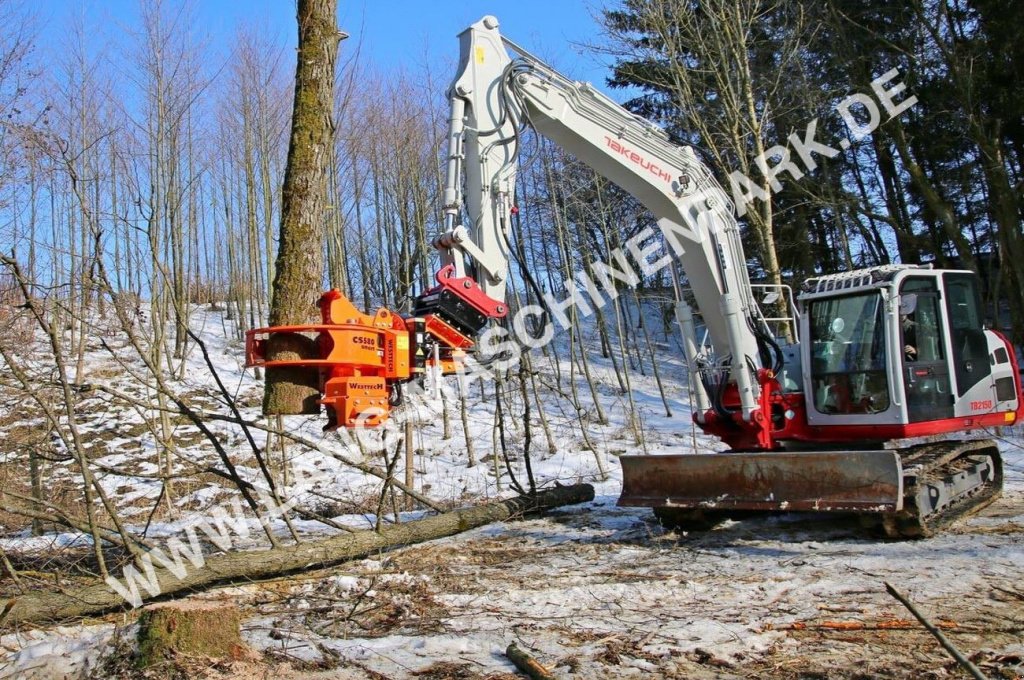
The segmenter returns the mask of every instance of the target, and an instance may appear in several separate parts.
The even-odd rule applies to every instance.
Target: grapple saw
[[[392,406],[399,402],[401,385],[424,375],[431,368],[444,376],[456,372],[468,351],[473,347],[476,334],[490,319],[500,319],[507,314],[504,304],[485,295],[471,277],[454,277],[454,267],[448,266],[436,273],[436,286],[417,298],[411,316],[403,317],[382,307],[372,314],[361,313],[338,289],[325,292],[318,300],[322,323],[258,328],[246,332],[246,365],[250,367],[302,369],[307,372],[307,383],[318,385],[328,420],[325,431],[342,427],[375,427],[387,420]],[[275,344],[288,349],[275,354]]]

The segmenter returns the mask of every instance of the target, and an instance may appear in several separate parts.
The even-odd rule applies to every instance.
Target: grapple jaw
[[[623,472],[623,489],[617,505],[660,508],[773,511],[824,511],[870,513],[894,513],[903,509],[903,470],[900,457],[895,451],[877,450],[873,451],[779,452],[639,456],[620,456]]]

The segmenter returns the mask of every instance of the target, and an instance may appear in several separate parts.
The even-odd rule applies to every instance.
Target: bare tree
[[[326,182],[329,156],[332,151],[335,63],[339,42],[345,36],[337,29],[335,0],[299,0],[297,17],[299,37],[291,134],[282,197],[281,223],[269,321],[271,325],[303,324],[315,319],[313,306],[323,282],[323,237],[326,203]],[[315,372],[278,368],[268,370],[263,408],[266,414],[319,412],[317,376]],[[309,350],[286,342],[285,336],[273,336],[268,349],[268,359],[275,360],[308,354]]]
[[[699,142],[699,148],[724,175],[735,169],[750,183],[732,191],[763,198],[744,208],[767,279],[776,285],[782,282],[776,239],[775,215],[770,197],[779,184],[764,166],[779,161],[771,138],[778,136],[778,118],[794,105],[788,98],[803,50],[813,31],[799,3],[788,4],[777,0],[711,0],[697,4],[683,0],[641,0],[622,12],[607,12],[605,23],[613,42],[609,50],[625,60],[615,69],[619,82],[643,82],[671,98],[671,116],[677,116],[672,130],[688,141]],[[774,30],[772,21],[785,21],[785,30]],[[660,114],[654,106],[643,114],[653,118]],[[655,60],[660,68],[645,68]]]

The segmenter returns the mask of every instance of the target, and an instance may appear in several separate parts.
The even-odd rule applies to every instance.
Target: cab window
[[[825,414],[858,414],[879,412],[889,408],[890,402],[886,369],[887,360],[885,338],[884,307],[880,293],[874,292],[815,301],[810,304],[813,405],[818,412]]]

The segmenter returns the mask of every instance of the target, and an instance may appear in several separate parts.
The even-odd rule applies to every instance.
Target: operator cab
[[[973,272],[941,270],[918,266],[887,266],[808,279],[799,298],[804,311],[801,317],[802,356],[807,422],[809,426],[852,426],[873,426],[863,435],[880,439],[929,434],[925,424],[964,418],[967,428],[980,417],[1014,413],[1019,405],[1010,345],[1000,334],[983,329],[979,280]]]

